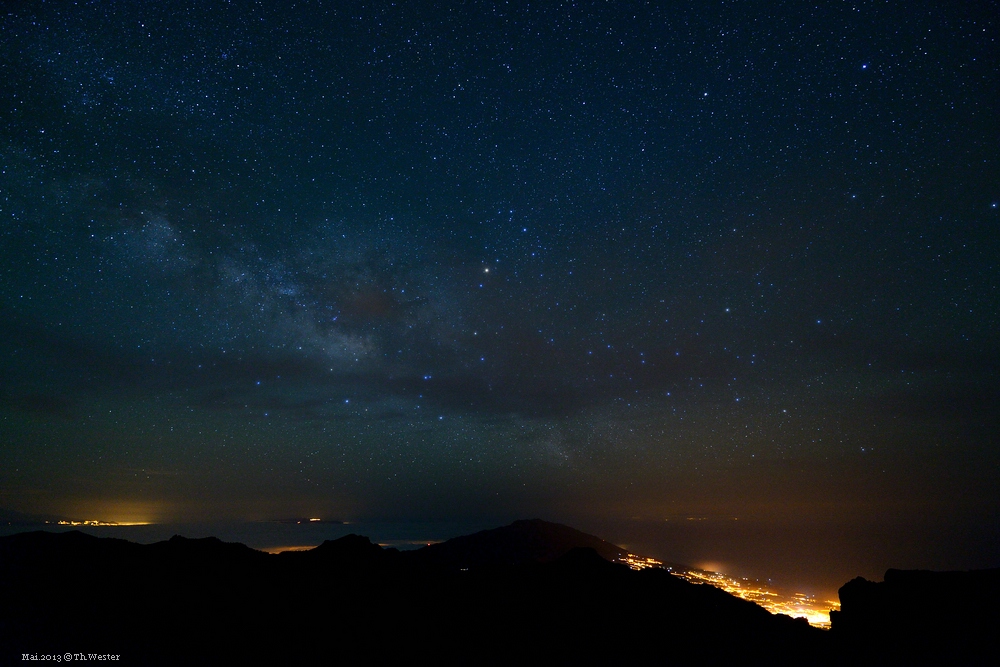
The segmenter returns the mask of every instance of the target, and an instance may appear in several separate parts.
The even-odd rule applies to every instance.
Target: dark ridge
[[[881,584],[858,578],[841,588],[843,611],[834,614],[833,632],[812,629],[804,620],[774,614],[714,587],[688,583],[659,568],[636,571],[613,561],[625,551],[598,538],[558,524],[533,519],[459,538],[411,552],[382,549],[364,536],[350,535],[308,551],[272,555],[213,538],[189,539],[178,536],[149,546],[76,532],[28,532],[0,538],[0,664],[21,664],[24,652],[57,655],[89,649],[121,655],[121,663],[140,665],[345,662],[380,662],[418,654],[441,664],[581,664],[651,660],[668,665],[831,665],[934,664],[983,665],[1000,663],[992,638],[999,620],[995,602],[1000,596],[1000,570],[943,573],[890,570]]]
[[[178,535],[174,535],[169,540],[152,544],[149,547],[163,553],[184,557],[235,558],[256,558],[267,557],[263,553],[239,543],[227,543],[215,537],[197,538],[188,538]]]
[[[0,538],[0,585],[3,573],[23,567],[40,569],[46,566],[64,566],[68,571],[83,570],[93,561],[98,563],[113,562],[132,557],[145,547],[125,540],[113,538],[98,538],[76,530],[59,533],[40,531],[26,532]],[[56,573],[50,572],[49,577]]]
[[[279,557],[286,560],[293,559],[304,562],[325,563],[334,566],[371,566],[384,563],[387,559],[397,556],[399,552],[394,549],[384,549],[378,545],[371,542],[369,538],[354,534],[350,534],[335,540],[327,540],[313,549],[305,551],[290,551],[278,553]]]
[[[382,549],[365,537],[352,534],[309,551],[272,555],[212,538],[190,540],[179,536],[149,546],[77,533],[28,533],[0,538],[0,664],[20,664],[25,651],[58,655],[88,647],[120,655],[122,663],[145,665],[262,663],[293,664],[335,661],[352,663],[393,660],[410,655],[427,655],[438,664],[585,664],[656,657],[660,664],[799,664],[802,654],[821,666],[829,653],[828,635],[801,622],[777,616],[715,588],[686,583],[664,570],[637,572],[608,560],[624,553],[617,546],[568,527],[536,520],[523,521],[412,552]],[[748,657],[745,647],[754,643],[768,648]]]
[[[544,562],[554,560],[576,548],[589,548],[605,560],[614,560],[628,554],[625,550],[601,539],[561,524],[532,519],[516,521],[510,525],[455,538],[442,543],[430,545],[413,552],[415,559],[423,563],[462,568],[517,565],[529,562]]]

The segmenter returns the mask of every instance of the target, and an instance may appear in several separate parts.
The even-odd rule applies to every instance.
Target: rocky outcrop
[[[847,655],[869,663],[902,662],[910,664],[1000,664],[1000,653],[995,637],[1000,620],[1000,569],[960,572],[912,571],[889,569],[882,582],[872,582],[859,577],[840,588],[841,611],[831,613],[832,633]]]

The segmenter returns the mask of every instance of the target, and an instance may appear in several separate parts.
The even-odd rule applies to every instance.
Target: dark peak
[[[840,587],[838,594],[841,602],[842,608],[845,612],[851,611],[857,605],[865,605],[869,604],[873,597],[877,595],[880,589],[879,584],[858,576]]]
[[[224,542],[220,539],[214,536],[201,538],[189,538],[179,535],[174,535],[165,543],[159,543],[168,545],[172,548],[207,550],[236,549],[250,549],[241,543],[234,543]]]
[[[361,565],[381,562],[389,553],[378,545],[371,542],[368,537],[355,534],[350,534],[335,540],[327,540],[312,550],[300,552],[287,552],[281,555],[287,557],[314,559],[320,558],[324,561],[336,562],[340,564]]]
[[[176,555],[185,558],[251,558],[265,555],[241,543],[225,542],[216,537],[194,538],[189,538],[179,535],[174,535],[169,540],[152,544],[147,547],[155,553]]]
[[[428,546],[414,552],[414,557],[426,563],[454,567],[474,567],[515,565],[528,562],[546,562],[555,560],[575,548],[589,548],[605,560],[612,560],[625,554],[624,550],[601,539],[561,524],[534,519],[516,521],[506,526],[452,539],[442,543]]]

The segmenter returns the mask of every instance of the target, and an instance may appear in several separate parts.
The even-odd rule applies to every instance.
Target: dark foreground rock
[[[307,551],[272,555],[213,539],[194,540],[177,537],[151,546],[72,533],[33,532],[0,538],[0,664],[23,664],[22,655],[120,654],[120,664],[173,665],[435,662],[445,664],[594,664],[625,661],[670,665],[765,665],[888,664],[884,640],[899,627],[879,625],[880,614],[897,608],[865,587],[884,584],[850,584],[834,633],[815,630],[802,621],[776,615],[710,586],[690,584],[661,569],[634,571],[608,560],[620,554],[618,547],[564,526],[529,520],[408,553],[382,548],[355,534]],[[964,655],[973,660],[991,648],[980,642]]]
[[[844,657],[874,664],[950,665],[1000,665],[1000,649],[996,638],[1000,624],[1000,569],[960,572],[907,571],[891,569],[886,572],[883,582],[872,582],[859,577],[845,584],[839,591],[842,610],[831,614],[832,634]]]

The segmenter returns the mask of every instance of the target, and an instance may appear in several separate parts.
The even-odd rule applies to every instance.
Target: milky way
[[[982,526],[997,517],[998,182],[996,7],[990,2],[956,8],[930,3],[823,3],[810,7],[767,3],[547,4],[524,8],[478,3],[460,7],[261,3],[102,3],[23,3],[0,17],[0,65],[6,93],[0,111],[0,341],[0,506],[27,513],[259,518],[320,513],[332,517],[568,517],[580,521],[668,522],[676,517],[911,526],[884,548],[897,555],[960,521]],[[1000,546],[960,540],[928,562],[969,566]]]

